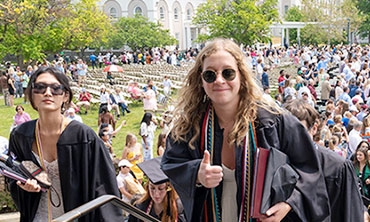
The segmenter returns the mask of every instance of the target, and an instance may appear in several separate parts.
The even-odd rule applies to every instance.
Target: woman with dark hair
[[[165,152],[166,144],[166,137],[167,135],[162,133],[158,135],[157,148],[157,155],[159,156],[163,156],[164,150]]]
[[[10,135],[9,148],[9,155],[17,161],[31,161],[42,168],[46,173],[53,188],[41,193],[41,187],[37,180],[29,179],[24,183],[10,179],[10,192],[20,214],[20,221],[49,221],[104,194],[119,195],[115,178],[115,172],[108,152],[103,143],[91,128],[79,122],[66,119],[62,114],[63,104],[71,102],[73,95],[67,77],[57,69],[53,67],[41,67],[31,76],[26,93],[33,108],[38,112],[39,118],[22,124],[14,129]],[[80,218],[79,221],[118,221],[122,219],[122,213],[120,209],[112,205],[107,205]]]
[[[14,96],[16,92],[16,89],[14,84],[14,80],[13,73],[9,73],[8,71],[7,82],[8,82],[9,98],[9,106],[11,106],[11,108],[14,104]]]
[[[16,113],[14,117],[14,120],[13,127],[15,127],[23,123],[31,120],[30,115],[24,111],[24,107],[21,105],[17,105],[15,109]]]
[[[158,125],[157,120],[153,117],[151,113],[147,112],[146,112],[143,117],[141,123],[139,134],[142,138],[143,153],[144,161],[148,160],[153,158],[153,151],[154,133],[156,129],[157,123]]]
[[[370,166],[369,162],[368,157],[369,144],[365,141],[362,141],[358,146],[355,153],[355,157],[353,161],[354,169],[355,167],[356,174],[359,180],[360,189],[362,194],[363,195],[369,198],[370,198],[370,189],[369,191],[370,185]]]

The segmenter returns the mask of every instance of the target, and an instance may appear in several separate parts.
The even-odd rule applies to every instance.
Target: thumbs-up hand
[[[211,166],[210,161],[210,153],[206,150],[205,150],[203,158],[199,168],[198,173],[197,181],[199,181],[204,187],[209,188],[213,188],[219,185],[219,184],[222,180],[223,176],[222,167],[217,165]]]

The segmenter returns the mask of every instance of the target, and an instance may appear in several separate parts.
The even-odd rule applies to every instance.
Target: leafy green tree
[[[294,6],[289,9],[285,15],[284,18],[285,21],[296,22],[300,22],[304,21],[304,16],[300,9],[296,6]],[[289,29],[289,39],[291,44],[296,44],[298,43],[297,34],[297,29]]]
[[[0,57],[4,57],[8,53],[16,56],[19,64],[22,66],[35,60],[43,60],[47,54],[59,52],[64,49],[77,50],[83,52],[88,47],[98,47],[102,42],[107,41],[107,36],[111,27],[109,20],[105,14],[97,7],[96,0],[80,0],[75,4],[71,4],[69,0],[3,0],[0,4]]]
[[[302,0],[302,8],[294,7],[290,8],[284,18],[287,21],[314,22],[318,24],[305,26],[301,31],[301,44],[329,44],[341,42],[346,42],[347,37],[345,28],[347,27],[347,18],[354,22],[353,23],[350,31],[356,31],[358,28],[361,21],[361,16],[355,6],[355,0],[345,0],[339,4],[328,4],[326,1],[313,4],[311,0]],[[297,31],[294,29],[289,29],[289,36],[292,43],[296,43],[297,35]]]
[[[97,0],[80,0],[75,4],[69,5],[70,15],[62,19],[60,23],[59,33],[63,39],[62,45],[64,49],[77,50],[81,52],[80,57],[83,57],[84,51],[89,47],[93,48],[98,47],[103,43],[108,41],[107,37],[111,31],[112,27],[108,18],[97,6]]]
[[[159,23],[150,22],[147,18],[139,15],[134,16],[136,17],[123,17],[118,20],[113,26],[113,31],[109,37],[109,42],[108,47],[119,48],[127,46],[134,50],[145,48],[160,47],[177,44],[177,40],[169,34],[169,30],[164,30]]]
[[[358,0],[345,0],[337,4],[329,3],[325,1],[322,1],[318,3],[312,4],[312,1],[308,0],[303,0],[304,7],[301,9],[304,15],[305,21],[310,22],[318,22],[320,26],[315,33],[317,34],[319,40],[322,36],[326,36],[325,41],[320,43],[325,43],[330,44],[334,38],[337,41],[345,42],[347,38],[343,31],[347,26],[347,19],[350,19],[352,22],[352,26],[350,31],[357,31],[361,20],[361,16],[355,6],[355,2]]]
[[[16,56],[19,64],[23,66],[25,62],[29,62],[32,60],[42,60],[45,56],[45,50],[55,50],[58,44],[47,44],[51,43],[54,36],[51,31],[61,17],[64,17],[67,13],[66,8],[69,3],[69,0],[3,0],[0,4],[0,56],[2,57],[8,54],[12,54]],[[58,41],[56,38],[54,41]]]
[[[350,23],[350,31],[357,31],[360,33],[361,37],[368,37],[370,44],[370,2],[366,0],[357,0],[354,4],[349,4],[348,8],[353,9],[353,5],[355,6],[355,12],[357,13],[350,14],[353,16],[348,16]],[[357,14],[357,19],[352,17]]]
[[[270,32],[269,27],[273,22],[278,20],[277,0],[266,0],[261,3],[261,1],[251,0],[237,0],[233,1],[225,0],[207,0],[207,2],[198,7],[197,13],[193,20],[193,23],[205,28],[205,32],[199,35],[197,41],[202,42],[217,37],[233,38],[237,43],[252,44],[256,41],[265,42],[270,40]]]
[[[301,30],[301,42],[305,44],[306,45],[318,45],[326,42],[326,36],[324,28],[321,27],[316,25],[308,24],[302,29]]]

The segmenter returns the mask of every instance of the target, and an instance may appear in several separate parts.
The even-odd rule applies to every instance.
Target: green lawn
[[[144,114],[142,103],[134,103],[129,105],[129,109],[131,110],[131,113],[127,114],[119,120],[118,119],[117,124],[120,124],[122,120],[126,120],[126,126],[122,127],[122,128],[113,140],[113,144],[114,152],[118,158],[120,158],[125,145],[125,140],[127,133],[132,133],[136,135],[138,139],[138,142],[141,142],[141,138],[138,134],[141,120]],[[2,123],[0,129],[0,136],[4,137],[9,138],[10,132],[10,127],[13,122],[13,117],[16,113],[14,107],[8,107],[4,105],[4,101],[2,98],[0,101],[0,116],[2,116]],[[81,114],[84,123],[92,128],[96,133],[98,127],[97,123],[98,117],[98,107],[94,107],[87,115]],[[21,104],[25,109],[26,112],[30,114],[31,118],[34,119],[38,118],[37,112],[32,108],[30,104],[23,104],[23,98],[19,99],[15,99],[15,105]],[[153,148],[154,154],[156,151],[157,137],[161,130],[159,126],[156,131],[156,136]]]

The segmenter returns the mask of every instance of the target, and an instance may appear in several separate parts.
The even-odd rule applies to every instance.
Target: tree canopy
[[[265,42],[270,40],[270,32],[269,27],[274,21],[278,21],[277,0],[266,0],[261,3],[261,1],[251,0],[238,0],[234,1],[222,0],[207,0],[207,2],[201,5],[197,10],[196,15],[192,22],[197,25],[205,28],[205,32],[200,34],[197,40],[200,42],[217,37],[233,38],[238,44],[252,44],[256,41]]]
[[[360,34],[364,37],[369,37],[369,43],[370,41],[370,1],[366,0],[358,0],[356,6],[362,16],[363,21],[360,25],[359,30]]]
[[[108,46],[115,48],[121,48],[124,46],[128,46],[133,50],[140,49],[146,47],[150,48],[153,47],[159,47],[177,44],[177,40],[170,35],[169,30],[164,30],[159,23],[150,22],[147,18],[137,14],[134,18],[127,17],[123,17],[118,20],[114,25],[114,29],[109,38],[109,42]]]
[[[351,22],[350,32],[358,30],[359,25],[362,20],[361,16],[355,6],[355,0],[345,0],[339,4],[329,4],[326,2],[321,2],[314,4],[309,0],[303,0],[301,9],[297,7],[293,7],[289,9],[285,16],[285,21],[315,22],[318,24],[309,24],[301,30],[301,42],[306,45],[311,44],[326,44],[346,42],[347,40],[347,32],[349,31],[344,29],[346,27],[349,19]],[[296,42],[297,34],[296,30],[289,30],[290,38],[294,44]]]
[[[65,49],[69,49],[73,50],[77,49],[81,50],[88,46],[94,45],[99,40],[103,40],[108,33],[110,26],[109,20],[102,11],[99,10],[96,5],[96,0],[82,0],[73,6],[69,0],[3,0],[0,4],[0,57],[4,57],[7,53],[17,56],[18,64],[30,63],[33,60],[41,60],[45,58],[47,53],[54,53]]]
[[[65,10],[68,0],[53,1],[43,0],[24,0],[20,1],[12,0],[4,0],[0,5],[0,30],[1,34],[0,41],[0,56],[2,57],[9,53],[17,56],[19,64],[22,64],[24,60],[28,61],[30,59],[41,59],[45,57],[45,49],[53,50],[56,46],[55,42],[51,44],[54,36],[52,31],[53,27],[61,17],[65,16],[69,13]]]

